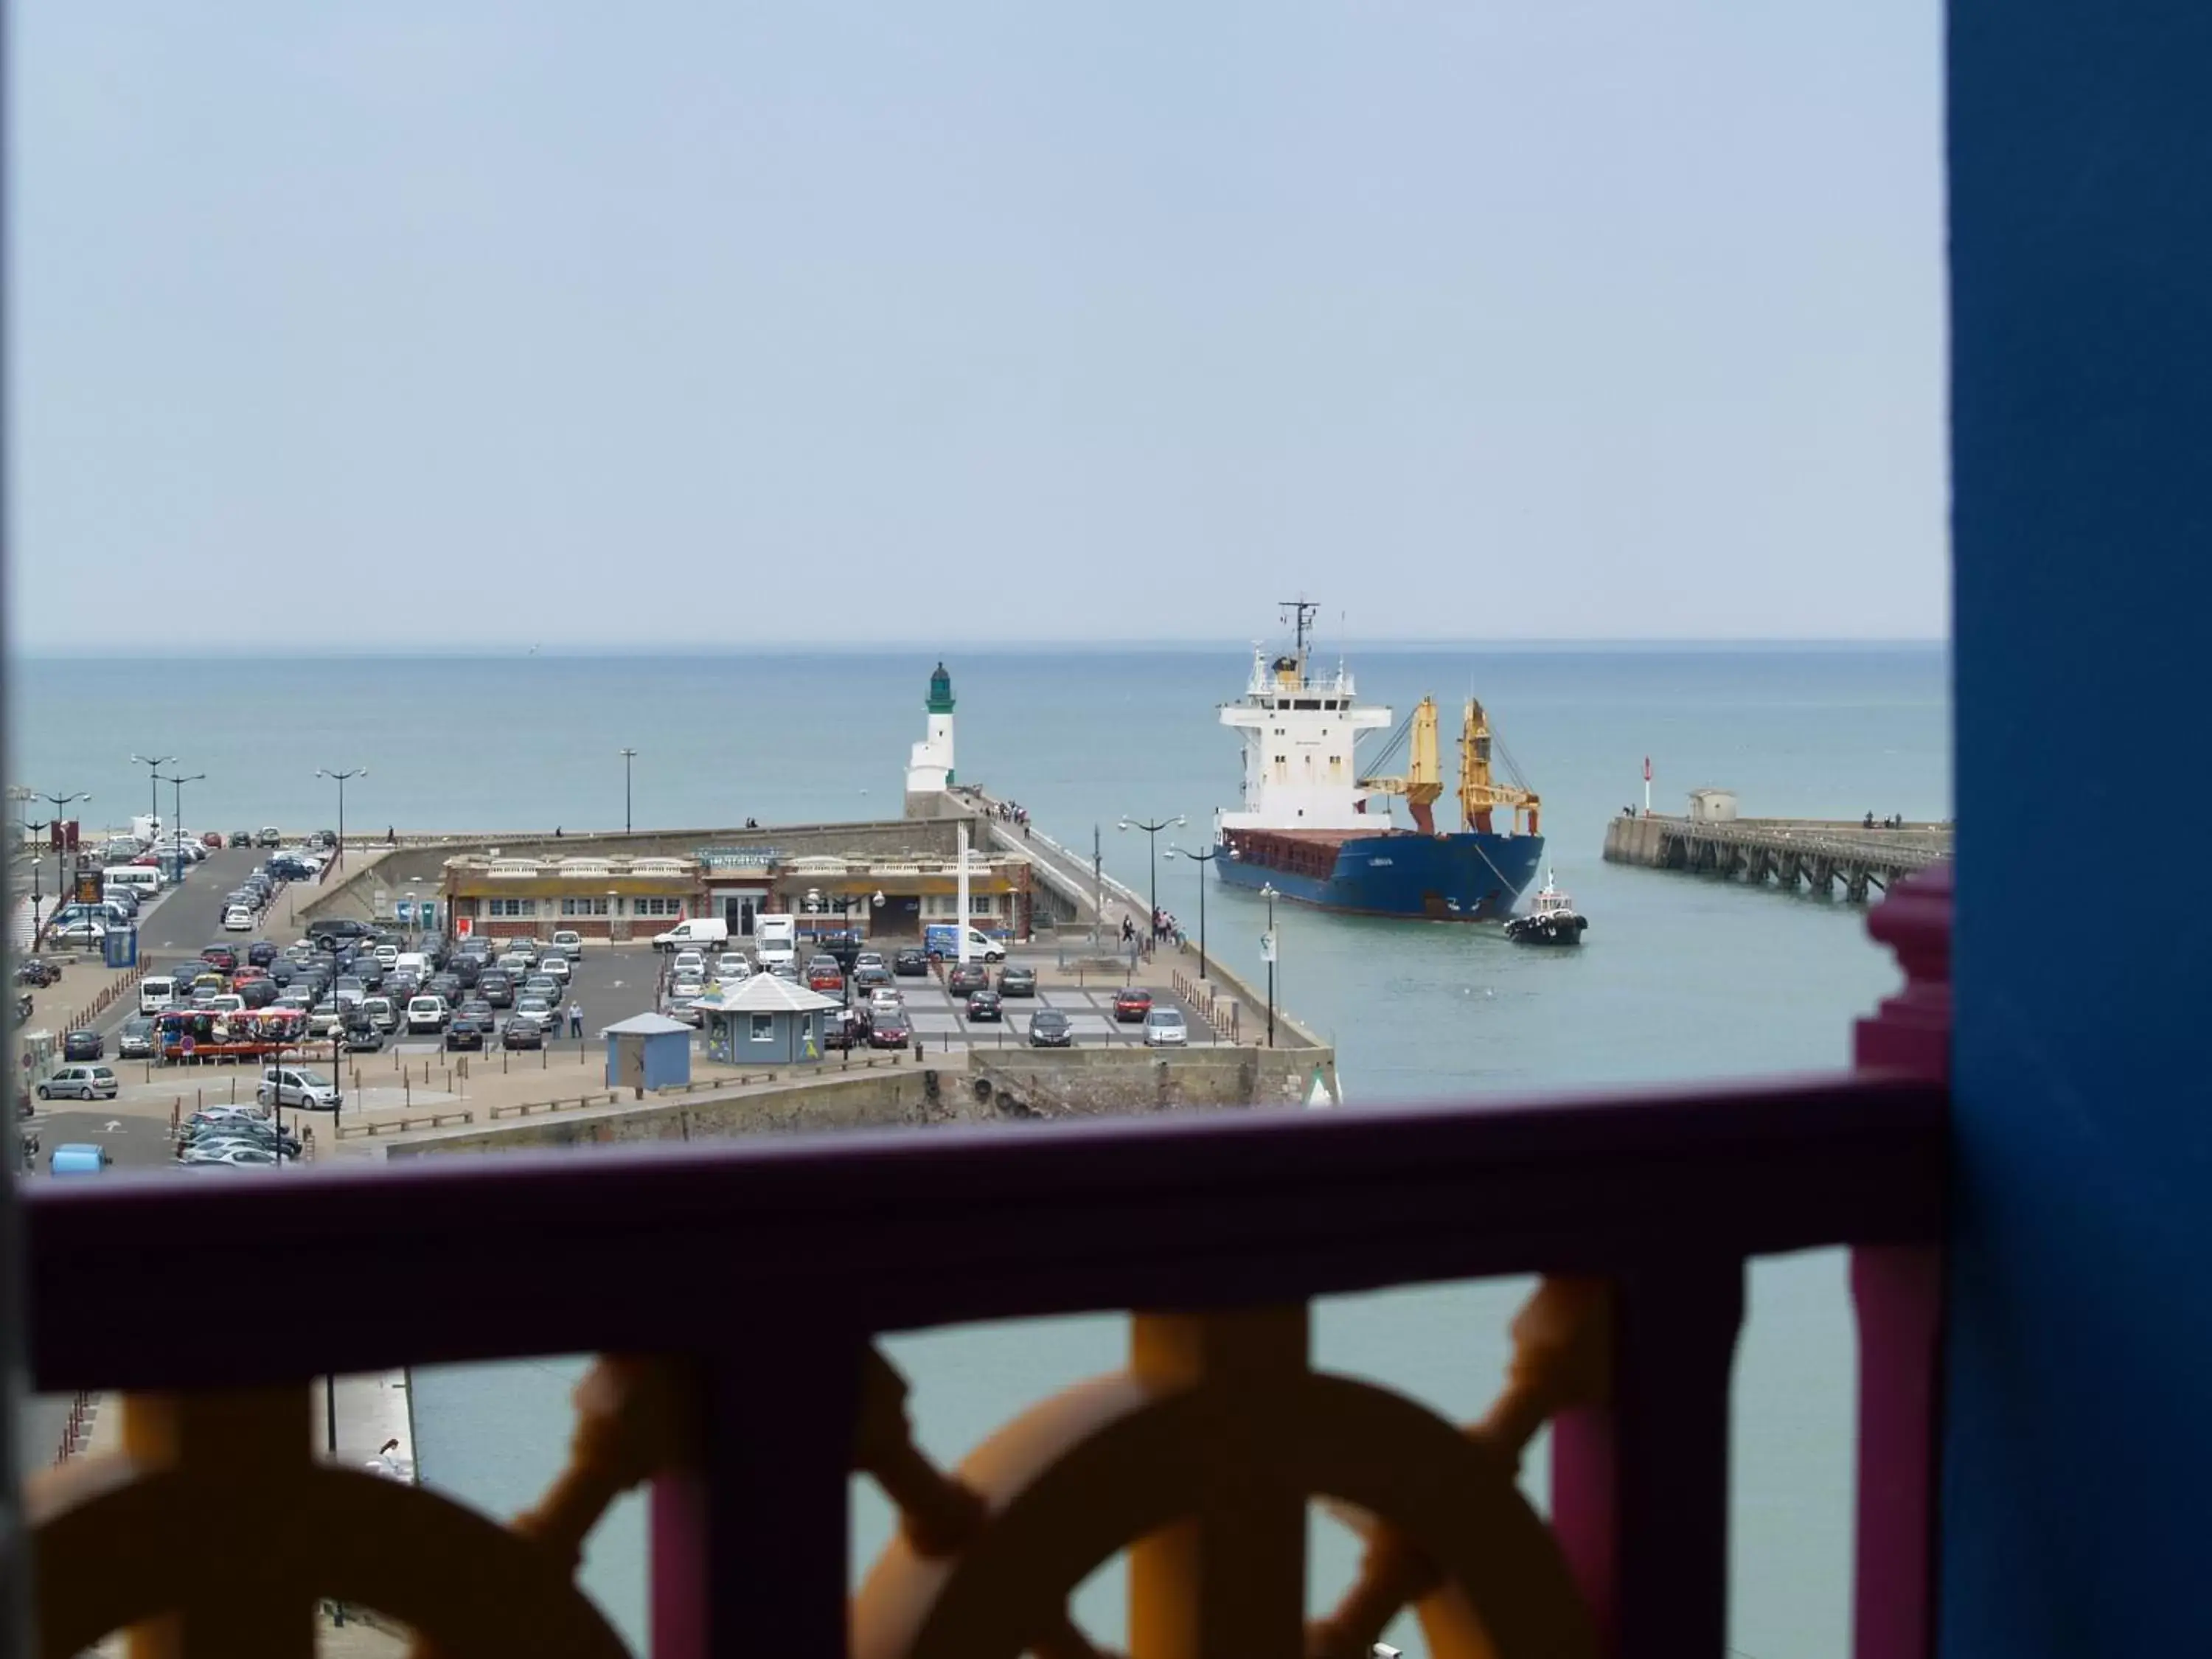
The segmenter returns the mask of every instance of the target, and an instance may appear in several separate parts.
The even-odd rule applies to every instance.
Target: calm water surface
[[[1363,649],[1352,662],[1363,694],[1405,711],[1426,690],[1451,709],[1472,689],[1544,798],[1549,859],[1593,924],[1579,953],[1517,951],[1486,931],[1281,913],[1280,1001],[1336,1042],[1348,1104],[1500,1097],[1557,1087],[1839,1067],[1851,1022],[1897,982],[1851,908],[1600,863],[1605,820],[1641,796],[1642,757],[1653,757],[1662,811],[1701,784],[1735,788],[1748,815],[1948,817],[1948,661],[1936,647],[1852,649]],[[334,823],[335,798],[316,768],[368,767],[348,793],[348,830],[620,827],[623,746],[636,747],[635,815],[641,828],[896,816],[933,653],[699,658],[348,659],[284,665],[277,699],[241,699],[235,664],[30,662],[18,672],[15,748],[35,788],[94,791],[89,817],[115,822],[147,809],[147,777],[130,752],[174,753],[208,781],[188,788],[183,816],[196,829]],[[1108,869],[1144,890],[1154,878],[1144,838],[1113,829],[1120,816],[1188,816],[1192,845],[1234,789],[1238,751],[1212,708],[1241,689],[1249,649],[972,651],[951,646],[960,776],[1024,801],[1040,829],[1084,847],[1099,825]],[[1838,1659],[1846,1652],[1852,1343],[1838,1255],[1825,1254],[1759,1264],[1737,1371],[1733,1646],[1756,1659]],[[1385,1381],[1460,1420],[1481,1413],[1501,1379],[1508,1321],[1525,1284],[1432,1286],[1324,1303],[1316,1316],[1319,1363]],[[896,1336],[886,1346],[915,1385],[911,1407],[927,1449],[950,1462],[1036,1397],[1121,1362],[1127,1322],[1102,1316]],[[534,1500],[562,1456],[577,1361],[436,1370],[417,1378],[419,1455],[426,1478],[498,1513]],[[635,1642],[643,1635],[642,1507],[630,1501],[594,1534],[585,1582]],[[1262,908],[1249,896],[1216,889],[1205,905],[1212,950],[1240,969],[1256,970]],[[1314,1605],[1333,1602],[1357,1565],[1350,1536],[1316,1521]],[[1119,1639],[1121,1577],[1109,1568],[1078,1596],[1078,1613],[1099,1639]],[[889,1535],[889,1513],[865,1483],[855,1485],[855,1562],[863,1568]],[[1156,872],[1161,901],[1196,933],[1195,867],[1163,857]],[[1419,1654],[1419,1633],[1405,1620],[1389,1639]]]

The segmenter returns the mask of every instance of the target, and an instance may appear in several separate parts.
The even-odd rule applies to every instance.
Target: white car
[[[706,993],[703,980],[696,975],[679,976],[674,982],[671,994],[672,1003],[688,1004],[697,1000]]]
[[[583,942],[580,935],[577,931],[563,929],[554,933],[550,940],[550,949],[562,954],[573,963],[583,954]]]
[[[687,979],[703,979],[705,971],[704,956],[700,951],[686,949],[677,952],[672,961],[671,969],[672,976],[678,981]]]
[[[407,1005],[404,1018],[407,1031],[411,1035],[442,1032],[447,1023],[447,1012],[444,1000],[434,995],[413,997]]]
[[[396,966],[399,952],[396,945],[389,944],[377,945],[373,953],[374,958],[381,969],[388,973]]]
[[[234,904],[227,908],[222,916],[222,926],[226,931],[242,932],[251,931],[254,925],[252,912],[245,905]]]
[[[725,951],[717,957],[714,966],[714,977],[720,981],[741,982],[750,977],[752,971],[750,963],[742,951]]]
[[[550,979],[557,985],[565,986],[569,982],[571,970],[570,963],[566,955],[557,952],[549,952],[536,963],[536,972]]]
[[[872,1015],[903,1011],[906,1006],[902,991],[891,987],[878,987],[869,993],[868,1007]]]
[[[186,1150],[178,1157],[177,1162],[186,1165],[275,1166],[279,1161],[275,1152],[248,1144],[232,1142],[203,1148],[197,1147]]]
[[[1188,1030],[1182,1013],[1177,1009],[1155,1007],[1146,1014],[1144,1024],[1144,1043],[1150,1047],[1188,1046]]]

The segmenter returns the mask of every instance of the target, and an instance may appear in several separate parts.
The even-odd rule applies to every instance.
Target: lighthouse
[[[954,781],[953,696],[949,673],[941,660],[930,678],[927,704],[927,721],[925,738],[912,746],[905,787],[905,811],[908,817],[937,817],[945,809],[945,795]]]

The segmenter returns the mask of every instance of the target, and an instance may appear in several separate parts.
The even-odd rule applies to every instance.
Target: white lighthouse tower
[[[944,797],[954,781],[954,700],[949,674],[941,660],[931,678],[927,702],[927,723],[926,738],[912,746],[905,787],[905,811],[909,817],[939,817],[945,805]]]

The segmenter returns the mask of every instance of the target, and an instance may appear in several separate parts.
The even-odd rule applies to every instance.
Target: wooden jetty
[[[1655,815],[1622,816],[1609,822],[1602,855],[1607,861],[1707,874],[1796,890],[1801,884],[1819,894],[1833,894],[1838,884],[1846,901],[1865,903],[1873,890],[1886,892],[1906,874],[1953,857],[1954,826],[1948,823],[1907,823],[1896,829],[1866,829],[1860,822],[1741,818],[1711,821]]]

